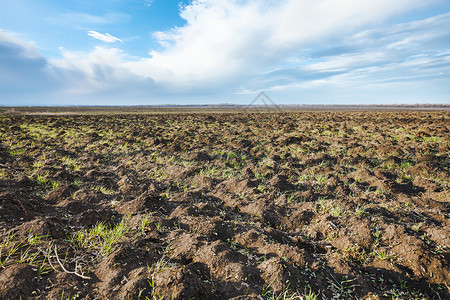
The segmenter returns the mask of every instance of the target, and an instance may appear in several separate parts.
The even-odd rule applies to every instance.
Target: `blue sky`
[[[0,0],[0,105],[120,105],[248,103],[261,91],[265,91],[277,104],[361,104],[450,103],[450,1],[446,0],[338,0],[203,0],[185,1],[163,0],[39,0]]]

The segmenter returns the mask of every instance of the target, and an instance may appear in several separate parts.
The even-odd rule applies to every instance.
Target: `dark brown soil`
[[[313,112],[246,114],[185,114],[89,116],[28,116],[12,115],[0,118],[0,299],[304,299],[416,299],[450,299],[450,112],[323,112]]]

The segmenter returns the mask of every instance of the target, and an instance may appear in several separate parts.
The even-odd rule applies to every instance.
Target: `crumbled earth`
[[[313,111],[282,113],[230,113],[38,116],[9,115],[0,118],[0,299],[450,299],[450,133],[449,111],[411,111],[393,112],[381,111]]]

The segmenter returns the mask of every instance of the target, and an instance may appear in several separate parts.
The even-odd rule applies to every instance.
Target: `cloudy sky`
[[[0,105],[69,105],[204,104],[224,103],[247,104],[261,91],[265,91],[277,104],[351,104],[450,103],[450,0],[194,0],[190,1],[168,0],[0,0]]]

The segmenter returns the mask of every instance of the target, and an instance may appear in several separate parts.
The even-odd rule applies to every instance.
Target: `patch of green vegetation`
[[[343,206],[344,205],[339,204],[334,200],[328,200],[321,198],[323,199],[319,199],[316,203],[315,209],[315,213],[322,215],[327,214],[328,214],[334,217],[343,217],[349,214],[348,210]]]
[[[145,235],[147,231],[150,231],[151,229],[151,225],[154,221],[154,219],[149,215],[144,215],[141,219],[140,229],[143,235]]]
[[[0,243],[0,269],[5,268],[10,265],[15,264],[25,264],[33,266],[37,272],[37,276],[41,277],[49,273],[51,270],[49,263],[49,257],[50,253],[47,248],[48,236],[42,236],[34,235],[30,233],[24,240],[18,239],[12,234],[5,236]]]
[[[354,283],[356,280],[356,278],[351,279],[348,275],[343,276],[343,278],[339,279],[334,275],[330,272],[327,272],[329,276],[325,276],[329,284],[328,288],[332,291],[337,298],[345,299],[349,299],[353,298],[354,292],[358,285]]]
[[[44,190],[44,192],[46,192],[50,190],[55,190],[60,184],[60,182],[51,178],[50,179],[50,174],[48,171],[42,175],[38,175],[36,176],[36,180],[39,184]]]
[[[433,136],[429,137],[425,137],[422,139],[426,142],[428,142],[439,143],[442,139],[441,137]]]
[[[81,165],[78,159],[72,158],[68,156],[63,156],[61,159],[62,163],[68,168],[74,171],[80,171],[81,169]]]
[[[96,251],[103,257],[105,257],[115,250],[116,246],[121,242],[124,241],[129,230],[126,225],[126,221],[124,218],[120,223],[113,225],[107,225],[103,222],[97,223],[94,227],[89,230],[81,230],[70,236],[69,241],[78,247],[84,248],[92,252]]]
[[[358,216],[362,217],[367,215],[367,212],[364,206],[357,206],[355,209],[354,213],[357,217]]]

